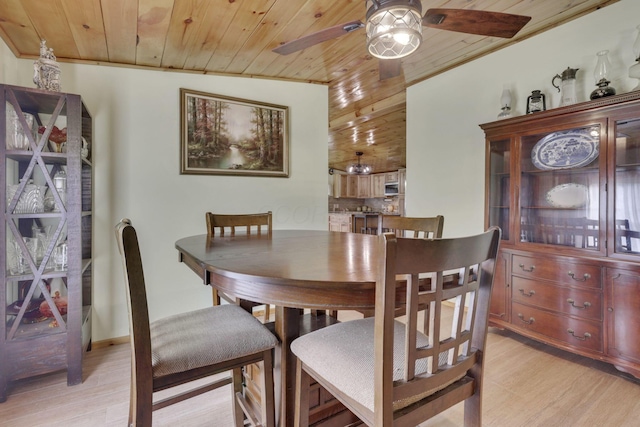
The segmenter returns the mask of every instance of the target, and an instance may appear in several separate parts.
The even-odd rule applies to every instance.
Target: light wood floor
[[[640,381],[618,371],[609,365],[567,353],[505,331],[490,329],[488,341],[483,407],[483,424],[487,427],[616,427],[640,425]],[[125,426],[127,421],[129,394],[129,345],[119,345],[92,350],[85,358],[83,385],[67,387],[65,373],[58,373],[12,383],[8,400],[0,405],[0,426],[32,427],[75,426]],[[154,412],[154,426],[192,426],[231,427],[231,393],[229,388],[223,388],[164,409]],[[462,425],[463,407],[458,405],[421,426],[453,427]]]

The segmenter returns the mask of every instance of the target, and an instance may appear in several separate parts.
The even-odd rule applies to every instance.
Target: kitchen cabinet
[[[346,197],[351,198],[357,198],[358,196],[358,188],[359,183],[358,179],[358,175],[346,175],[347,183],[347,193]]]
[[[92,179],[93,175],[92,160],[93,147],[92,118],[78,95],[4,85],[0,85],[0,158],[3,168],[0,178],[0,196],[2,223],[0,230],[0,369],[0,402],[7,399],[7,382],[60,370],[67,370],[67,384],[72,385],[82,383],[82,359],[91,342],[92,275]],[[37,133],[38,126],[44,130],[43,134]]]
[[[397,170],[394,172],[387,172],[385,175],[385,182],[390,183],[397,183],[399,179]]]
[[[357,198],[368,198],[372,197],[371,194],[371,175],[357,175]]]
[[[329,231],[348,232],[352,232],[352,214],[340,213],[329,213]]]
[[[375,174],[371,176],[372,181],[371,182],[371,188],[372,192],[371,197],[378,198],[385,197],[385,186],[386,178],[387,174],[383,173]]]
[[[336,174],[334,176],[333,197],[338,198],[367,198],[372,197],[372,175],[344,175]]]
[[[640,197],[640,92],[637,91],[481,125],[485,133],[486,163],[485,226],[499,226],[503,230],[500,253],[492,297],[490,321],[492,325],[504,328],[572,352],[610,363],[640,378],[640,317],[637,313],[640,302],[640,212],[636,205]]]
[[[399,195],[405,195],[406,183],[406,169],[399,169],[398,174],[399,191]]]
[[[348,197],[347,184],[348,184],[347,179],[347,175],[339,174],[334,172],[333,179],[333,198],[339,198]]]
[[[399,195],[404,195],[406,176],[406,170],[402,169],[396,172],[391,172],[368,175],[347,175],[335,173],[332,177],[333,181],[333,198],[385,198],[385,183],[398,183],[399,191]]]

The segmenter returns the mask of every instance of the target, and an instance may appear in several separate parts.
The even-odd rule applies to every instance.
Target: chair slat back
[[[215,214],[207,211],[206,215],[207,231],[209,238],[214,237],[217,229],[220,236],[224,236],[226,231],[229,231],[231,235],[234,235],[237,227],[244,229],[247,234],[252,234],[254,230],[258,234],[267,233],[271,236],[272,232],[272,211],[265,212],[267,213],[243,214]]]
[[[392,232],[399,237],[426,238],[441,238],[443,231],[444,217],[440,215],[433,217],[404,217],[389,215],[380,215],[378,230]]]
[[[426,394],[448,382],[452,382],[465,375],[480,372],[487,331],[490,296],[500,237],[500,229],[493,227],[484,233],[476,236],[448,239],[421,239],[396,237],[393,233],[386,233],[380,236],[381,253],[385,253],[385,262],[380,264],[376,292],[375,321],[375,394],[376,417],[381,425],[392,425],[393,409],[405,406],[407,401],[417,401]],[[406,286],[406,320],[404,350],[404,372],[394,374],[393,363],[399,349],[394,347],[393,337],[397,286]],[[417,311],[419,306],[429,306],[427,313],[430,318],[427,338],[418,331]],[[452,299],[454,304],[453,318],[443,318],[442,303]],[[431,274],[431,286],[427,289],[419,287],[419,276]],[[443,279],[451,276],[452,270],[460,273],[456,284]]]
[[[151,406],[152,396],[151,392],[153,375],[152,367],[150,327],[144,275],[137,234],[129,219],[123,219],[116,227],[116,237],[123,264],[129,319],[132,357],[131,394],[132,399],[140,398],[148,400],[147,404]],[[138,407],[133,400],[133,407]]]

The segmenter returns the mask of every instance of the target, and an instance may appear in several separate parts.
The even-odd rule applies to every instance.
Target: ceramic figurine
[[[46,41],[43,39],[40,43],[40,58],[34,62],[34,72],[33,81],[39,89],[41,89],[58,92],[61,91],[60,80],[60,68],[52,49],[46,47]]]

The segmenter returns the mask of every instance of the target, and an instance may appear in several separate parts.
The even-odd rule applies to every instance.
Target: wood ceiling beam
[[[329,125],[330,130],[335,131],[342,127],[352,126],[353,124],[367,119],[374,115],[376,115],[399,108],[404,108],[406,104],[406,90],[403,91],[384,99],[380,100],[347,113],[330,120]]]

